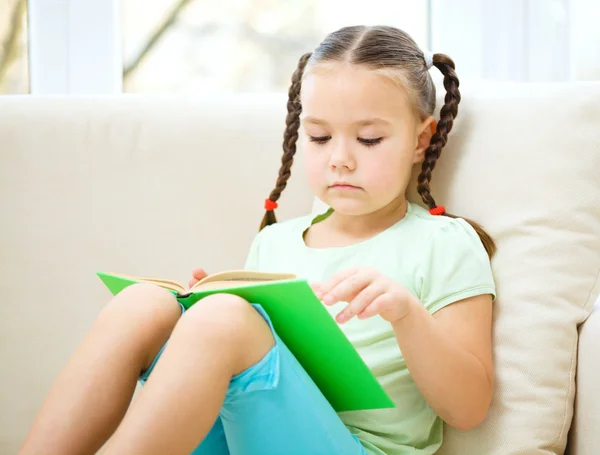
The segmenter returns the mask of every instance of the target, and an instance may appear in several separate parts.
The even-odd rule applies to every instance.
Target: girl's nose
[[[349,145],[344,141],[338,141],[333,147],[330,159],[330,165],[334,168],[346,168],[351,170],[355,168],[355,162],[350,149]]]

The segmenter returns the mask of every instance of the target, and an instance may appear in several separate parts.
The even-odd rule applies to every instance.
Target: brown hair
[[[282,163],[275,187],[268,198],[276,202],[286,186],[295,153],[302,108],[300,102],[300,91],[305,69],[326,62],[346,61],[356,65],[365,65],[384,76],[400,82],[412,99],[415,112],[422,120],[431,116],[435,109],[436,95],[435,86],[427,67],[424,54],[408,34],[396,28],[387,26],[355,26],[343,28],[328,35],[313,53],[304,54],[300,59],[296,70],[293,75],[288,97],[286,127],[284,134]],[[433,64],[444,76],[443,83],[446,90],[445,100],[440,112],[440,118],[425,154],[418,180],[417,190],[423,201],[431,210],[437,206],[430,190],[431,175],[452,128],[454,119],[457,115],[460,100],[459,81],[455,72],[455,63],[446,55],[437,53],[433,55]],[[493,240],[479,224],[471,220],[465,219],[477,232],[490,258],[495,253],[495,245]],[[273,209],[267,210],[259,229],[277,222]],[[453,218],[459,217],[445,212],[444,215]]]

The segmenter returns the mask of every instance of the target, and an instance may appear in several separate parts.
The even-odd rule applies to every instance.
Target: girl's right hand
[[[202,279],[208,276],[208,274],[201,268],[197,268],[192,271],[192,277],[193,277],[189,282],[189,288],[190,288]]]

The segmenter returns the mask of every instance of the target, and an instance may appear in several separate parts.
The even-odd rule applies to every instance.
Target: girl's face
[[[303,82],[301,92],[303,134],[302,139],[309,183],[316,196],[334,209],[337,213],[347,215],[365,215],[399,202],[403,203],[413,164],[422,161],[431,137],[434,122],[432,116],[422,122],[414,113],[404,89],[366,68],[343,63],[337,63],[324,70],[318,68],[307,74]]]

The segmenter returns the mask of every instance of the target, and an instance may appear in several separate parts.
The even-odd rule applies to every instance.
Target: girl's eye
[[[376,145],[380,143],[383,139],[383,137],[379,137],[379,138],[368,139],[364,138],[358,138],[358,141],[362,144],[368,147]],[[315,142],[319,144],[324,144],[328,142],[331,138],[331,136],[323,136],[319,137],[309,136],[311,142]]]
[[[368,147],[376,145],[380,143],[383,139],[382,137],[378,137],[380,138],[368,139],[362,138],[358,138],[358,141],[364,145]]]
[[[325,144],[330,138],[331,140],[331,136],[325,136],[317,137],[309,136],[311,142],[315,142],[319,144]]]

